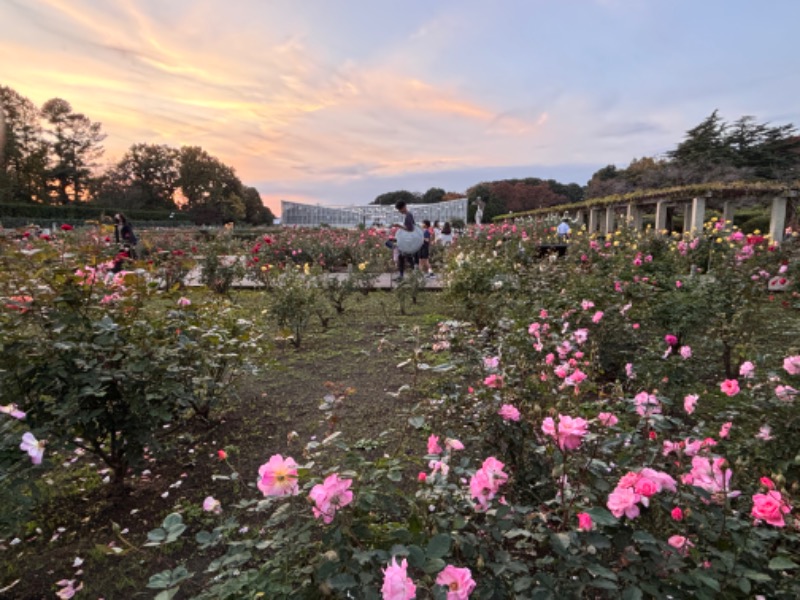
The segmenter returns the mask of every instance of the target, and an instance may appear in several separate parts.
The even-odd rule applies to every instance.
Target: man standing
[[[557,236],[560,242],[565,242],[568,240],[571,230],[567,218],[564,218],[558,226],[557,229]]]

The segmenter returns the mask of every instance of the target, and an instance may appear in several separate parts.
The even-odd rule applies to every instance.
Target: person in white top
[[[445,222],[440,233],[435,236],[436,243],[442,246],[448,246],[452,243],[453,239],[453,235],[450,223],[449,222]]]

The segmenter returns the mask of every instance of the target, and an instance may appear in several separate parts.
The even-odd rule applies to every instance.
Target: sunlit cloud
[[[0,63],[0,80],[40,105],[51,97],[62,97],[90,118],[103,123],[107,163],[119,158],[133,142],[200,146],[235,168],[245,183],[255,184],[271,203],[277,196],[334,201],[352,191],[352,201],[369,201],[386,186],[456,180],[448,174],[462,173],[462,189],[475,182],[468,174],[519,167],[519,176],[545,176],[573,164],[586,180],[594,167],[668,150],[687,129],[739,91],[731,110],[798,115],[785,101],[798,86],[779,94],[768,90],[791,83],[774,75],[780,71],[796,72],[798,59],[786,56],[765,72],[762,84],[741,89],[743,56],[737,56],[735,75],[720,67],[690,81],[698,57],[721,65],[727,55],[688,29],[683,38],[696,45],[685,59],[672,43],[660,43],[661,23],[669,30],[670,9],[684,17],[686,27],[704,31],[700,9],[655,7],[637,0],[594,0],[581,3],[582,10],[573,14],[559,4],[519,3],[514,11],[501,11],[479,1],[408,2],[402,13],[377,5],[331,4],[314,0],[298,4],[214,0],[147,3],[128,0],[6,0],[0,28],[0,55],[16,57]],[[559,33],[557,25],[570,14],[570,36]],[[360,10],[371,17],[362,21],[349,17]],[[761,46],[753,43],[747,59]],[[681,78],[668,78],[673,67]]]

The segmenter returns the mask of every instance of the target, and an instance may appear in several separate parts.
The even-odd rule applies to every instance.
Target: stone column
[[[692,207],[690,203],[686,203],[684,206],[683,232],[687,233],[691,232],[692,228]]]
[[[642,212],[639,206],[632,202],[628,204],[626,213],[627,223],[628,226],[636,230],[642,230]]]
[[[610,205],[606,210],[604,226],[604,234],[613,234],[614,230],[615,232],[616,218],[615,209]]]
[[[657,233],[659,233],[666,228],[667,216],[667,201],[663,200],[658,200],[656,206],[655,229]]]
[[[589,208],[589,218],[588,233],[594,233],[598,230],[599,222],[599,216],[600,210],[596,208]]]
[[[577,226],[582,226],[586,223],[586,219],[585,214],[583,211],[576,211],[575,217],[574,220]]]
[[[776,243],[782,242],[784,237],[786,216],[787,199],[784,195],[773,198],[771,210],[770,227],[769,232],[771,240]]]
[[[706,198],[704,197],[700,197],[692,199],[691,224],[691,231],[695,233],[703,231],[704,216],[705,218]]]
[[[735,211],[733,202],[729,201],[725,201],[723,204],[723,211],[722,218],[726,225],[726,228],[731,228],[732,230],[733,225],[734,215]]]

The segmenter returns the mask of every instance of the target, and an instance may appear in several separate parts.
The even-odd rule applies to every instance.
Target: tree
[[[48,150],[39,121],[40,111],[30,100],[6,86],[0,86],[0,115],[4,121],[3,132],[4,141],[0,149],[3,159],[0,163],[0,201],[9,202],[45,201],[47,195],[46,184],[46,163]]]
[[[116,166],[107,173],[109,183],[123,193],[123,203],[140,209],[170,210],[175,209],[174,195],[178,187],[180,173],[179,166],[179,151],[166,145],[134,144],[127,152]]]
[[[187,201],[187,209],[198,223],[206,224],[240,220],[244,218],[246,213],[245,204],[242,198],[243,192],[243,185],[232,169],[199,147],[183,147],[180,151],[180,169],[179,184],[183,194]]]
[[[380,195],[376,197],[372,204],[379,205],[393,205],[399,201],[403,201],[409,204],[419,202],[419,195],[405,190],[398,190],[400,191],[388,192]]]
[[[710,116],[703,120],[700,124],[686,132],[685,138],[675,150],[669,152],[668,156],[679,163],[710,164],[717,164],[729,162],[731,157],[726,139],[726,131],[728,127],[718,114],[718,110],[714,110]]]
[[[245,211],[245,222],[255,225],[272,225],[274,222],[274,215],[269,207],[264,204],[257,189],[253,187],[244,186],[242,197],[244,203]]]
[[[50,164],[48,173],[53,194],[58,203],[65,204],[85,199],[85,192],[94,162],[103,152],[102,142],[106,136],[101,131],[102,124],[93,122],[82,114],[73,112],[70,104],[66,101],[55,97],[44,104],[41,111],[43,117],[53,128],[46,131],[52,138]]]
[[[432,187],[425,192],[421,197],[420,202],[426,204],[437,203],[442,202],[444,198],[446,193],[444,189],[440,188]]]

